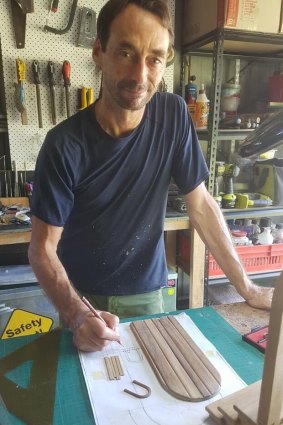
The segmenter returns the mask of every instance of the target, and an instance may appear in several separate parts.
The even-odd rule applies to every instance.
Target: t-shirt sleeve
[[[181,100],[180,104],[181,108],[180,112],[181,118],[180,132],[176,141],[176,147],[173,162],[172,175],[176,184],[184,195],[192,191],[200,184],[209,177],[209,171],[201,149],[197,135],[189,113],[188,113],[186,104]]]
[[[75,170],[74,162],[76,157],[76,151],[71,154],[71,150],[66,147],[66,136],[58,134],[54,129],[48,133],[38,156],[35,169],[34,188],[31,203],[31,210],[32,214],[47,223],[56,226],[63,227],[72,209],[74,200],[73,188],[74,184],[74,179],[73,170]]]

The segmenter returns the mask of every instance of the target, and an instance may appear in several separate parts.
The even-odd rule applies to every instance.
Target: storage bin
[[[235,248],[247,273],[252,274],[283,270],[283,243],[279,244],[263,245],[239,246]],[[190,248],[188,235],[187,235],[179,231],[178,240],[178,257],[181,263],[188,263],[190,258]],[[210,253],[209,258],[209,277],[213,277],[217,278],[226,276],[212,255]]]

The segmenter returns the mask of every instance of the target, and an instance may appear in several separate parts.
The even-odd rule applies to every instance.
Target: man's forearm
[[[230,281],[236,288],[241,295],[245,298],[248,293],[248,289],[251,283],[243,267],[236,251],[233,245],[225,220],[221,211],[212,198],[211,201],[206,204],[205,207],[199,210],[190,209],[190,220],[193,225],[223,271]]]
[[[30,263],[37,278],[39,283],[42,287],[47,295],[51,300],[59,313],[64,325],[73,328],[80,325],[80,323],[86,315],[87,310],[76,291],[73,287],[61,262],[56,254],[51,255],[45,252],[46,253],[33,252],[33,250],[29,248],[29,257]]]

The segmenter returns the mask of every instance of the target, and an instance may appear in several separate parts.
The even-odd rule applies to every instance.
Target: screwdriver
[[[55,70],[54,63],[51,61],[49,61],[47,67],[48,72],[48,76],[50,91],[51,109],[52,121],[53,125],[56,125],[57,119],[56,109],[55,96]]]
[[[64,80],[65,93],[66,99],[66,103],[67,117],[70,117],[70,84],[71,86],[70,77],[71,67],[69,61],[65,60],[63,63],[62,72]]]
[[[39,128],[43,128],[42,114],[41,103],[40,83],[40,74],[39,76],[40,71],[39,62],[36,60],[35,59],[32,63],[32,68],[34,80],[34,82],[36,86],[37,107],[38,114],[38,118]]]

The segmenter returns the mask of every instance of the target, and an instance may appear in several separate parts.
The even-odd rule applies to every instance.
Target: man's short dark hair
[[[98,16],[97,23],[97,36],[100,41],[103,51],[105,51],[106,47],[110,34],[110,27],[113,21],[128,5],[133,4],[145,10],[146,10],[160,18],[163,27],[167,29],[169,33],[170,42],[169,45],[169,57],[172,52],[173,48],[174,37],[174,33],[172,25],[171,18],[167,3],[163,0],[109,0],[102,8]]]

